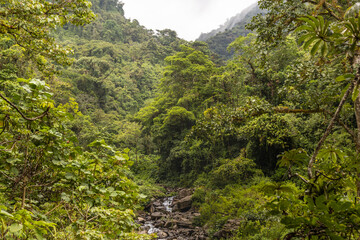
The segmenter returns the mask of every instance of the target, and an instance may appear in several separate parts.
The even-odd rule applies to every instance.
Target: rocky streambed
[[[200,214],[193,209],[191,199],[193,192],[191,189],[183,189],[176,191],[178,192],[177,196],[157,199],[148,204],[144,212],[140,213],[138,217],[137,222],[141,225],[142,233],[147,233],[149,234],[156,233],[159,240],[205,240],[209,239],[207,234],[203,228],[194,225],[193,222],[194,218],[199,216]]]

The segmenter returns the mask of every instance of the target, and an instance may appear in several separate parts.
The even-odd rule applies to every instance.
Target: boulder
[[[167,213],[167,211],[165,207],[163,206],[158,206],[160,207],[155,207],[155,211],[158,212]]]
[[[178,198],[179,198],[181,199],[191,195],[193,194],[193,190],[191,189],[182,189],[179,191]]]
[[[190,196],[187,196],[175,202],[177,203],[173,204],[177,207],[174,208],[174,212],[176,208],[177,211],[185,212],[191,209],[192,203],[192,199],[191,201],[192,195],[188,195]]]
[[[177,226],[180,228],[188,228],[186,229],[190,228],[193,228],[192,224],[189,220],[185,219],[180,220],[182,221],[177,221]]]

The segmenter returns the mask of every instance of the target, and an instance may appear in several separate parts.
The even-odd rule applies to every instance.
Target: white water
[[[160,231],[157,227],[156,229],[155,226],[150,222],[146,222],[144,225],[145,228],[149,228],[148,233],[149,234],[151,234],[156,233]]]
[[[171,206],[173,202],[174,198],[174,197],[163,198],[163,203],[162,203],[165,208],[167,212],[172,212],[172,208]],[[161,230],[157,228],[151,223],[153,222],[147,221],[144,225],[144,226],[146,229],[149,228],[148,233],[149,234],[157,233]]]
[[[163,205],[165,208],[167,212],[172,212],[172,208],[171,206],[173,202],[174,198],[175,197],[167,197],[169,198],[165,198],[163,204]]]

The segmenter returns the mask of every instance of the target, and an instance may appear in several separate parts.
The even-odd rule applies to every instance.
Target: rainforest
[[[240,16],[242,22],[232,23],[232,28],[201,35],[198,41],[185,41],[172,29],[154,30],[146,29],[138,20],[125,18],[124,2],[113,0],[0,0],[0,239],[8,240],[79,239],[129,240],[144,239],[194,240],[219,239],[242,240],[360,240],[360,3],[354,0],[259,0],[256,6]]]

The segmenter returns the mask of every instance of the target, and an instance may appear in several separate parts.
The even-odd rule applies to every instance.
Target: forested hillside
[[[224,59],[230,59],[233,55],[235,51],[228,50],[228,45],[240,36],[245,36],[252,31],[246,28],[246,26],[251,20],[254,16],[265,13],[265,10],[260,9],[257,3],[252,5],[235,16],[231,18],[218,28],[208,33],[202,33],[197,40],[206,42],[208,45],[210,50],[222,57]]]
[[[124,17],[123,4],[113,0],[106,1],[93,1],[92,9],[97,16],[95,21],[83,27],[68,25],[58,31],[56,37],[62,42],[73,49],[74,53],[72,66],[62,70],[59,76],[59,81],[54,84],[56,94],[54,96],[57,102],[64,103],[70,98],[74,98],[79,105],[79,109],[84,116],[76,119],[73,123],[72,129],[77,135],[81,144],[85,146],[95,139],[104,139],[109,143],[120,148],[133,147],[136,141],[129,136],[140,130],[136,123],[129,123],[127,119],[141,108],[146,100],[153,97],[156,91],[156,86],[160,79],[165,57],[174,54],[184,40],[178,38],[176,32],[168,29],[155,32],[146,29],[136,20],[129,20]]]
[[[354,0],[343,1],[323,0],[307,1],[259,0],[260,13],[251,19],[243,35],[233,29],[234,40],[219,39],[213,42],[226,45],[235,54],[226,61],[216,57],[210,42],[188,42],[178,38],[175,31],[167,29],[155,32],[145,28],[137,21],[124,18],[123,3],[114,0],[53,0],[3,0],[0,9],[0,198],[1,239],[156,239],[156,233],[142,232],[134,219],[146,209],[165,226],[172,229],[185,229],[186,233],[201,232],[202,239],[295,239],[360,239],[360,170],[359,165],[360,135],[360,3]],[[154,214],[152,201],[163,194],[161,185],[169,189],[183,188],[192,195],[186,197],[187,209],[194,213],[192,222],[165,221],[162,213]],[[158,232],[160,238],[171,239],[178,237]]]
[[[201,33],[198,39],[196,40],[201,41],[205,41],[212,37],[213,37],[217,34],[233,28],[234,26],[245,19],[251,18],[253,16],[249,17],[248,16],[248,15],[250,12],[259,11],[259,9],[257,3],[255,3],[242,11],[242,12],[234,16],[229,19],[223,24],[218,28],[211,31],[207,33]],[[252,14],[255,15],[257,14]]]
[[[195,187],[193,206],[198,208],[201,214],[196,223],[207,228],[212,238],[237,239],[355,239],[359,237],[358,210],[358,134],[359,124],[357,116],[359,69],[359,3],[332,1],[264,1],[259,1],[259,7],[267,12],[254,17],[248,28],[256,33],[239,37],[228,46],[235,51],[235,56],[222,67],[213,62],[206,50],[184,45],[178,53],[166,58],[167,65],[160,83],[158,96],[134,116],[143,125],[142,134],[151,136],[154,144],[153,153],[160,156],[152,170],[159,178]],[[237,226],[229,232],[228,225],[235,222]]]
[[[122,4],[114,0],[88,1],[79,0],[65,1],[2,1],[1,6],[1,72],[0,139],[1,172],[0,217],[2,221],[1,239],[148,239],[152,237],[139,234],[134,223],[135,211],[142,207],[145,196],[140,194],[129,168],[133,164],[132,153],[126,148],[138,145],[139,124],[128,122],[128,117],[138,111],[145,101],[154,95],[165,57],[176,52],[183,40],[178,39],[174,31],[164,30],[155,33],[142,27],[138,22],[125,19]]]

